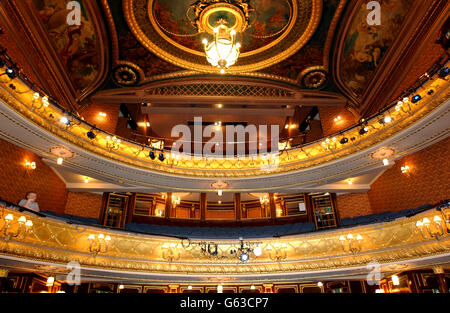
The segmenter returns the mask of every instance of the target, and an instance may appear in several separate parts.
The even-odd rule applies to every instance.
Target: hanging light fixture
[[[235,64],[239,56],[240,52],[241,44],[238,42],[236,42],[236,31],[233,29],[230,30],[226,25],[226,21],[221,19],[218,26],[214,29],[214,38],[210,43],[205,37],[203,40],[204,49],[206,54],[206,58],[211,65],[219,68],[221,73],[225,73],[225,69]]]
[[[207,60],[212,66],[217,68],[223,74],[228,68],[236,63],[240,54],[241,43],[236,39],[249,27],[250,12],[254,11],[252,10],[249,0],[199,0],[189,7],[189,12],[191,9],[195,16],[191,22],[198,32],[205,34],[202,41]]]

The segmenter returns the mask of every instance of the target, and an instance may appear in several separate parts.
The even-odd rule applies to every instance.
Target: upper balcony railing
[[[279,142],[278,148],[274,152],[258,151],[258,153],[232,156],[201,155],[173,152],[170,147],[165,146],[165,139],[149,137],[149,145],[137,143],[104,131],[86,122],[79,116],[60,107],[57,102],[31,82],[17,67],[4,49],[1,54],[0,73],[0,97],[4,102],[21,114],[48,131],[81,148],[113,160],[147,169],[186,176],[215,178],[228,177],[251,177],[262,175],[283,173],[308,168],[339,159],[367,148],[392,136],[414,123],[447,100],[449,92],[447,76],[449,72],[447,54],[443,57],[409,89],[404,94],[402,99],[387,107],[374,116],[362,120],[356,125],[321,140],[299,146],[290,147],[290,138],[286,138]]]

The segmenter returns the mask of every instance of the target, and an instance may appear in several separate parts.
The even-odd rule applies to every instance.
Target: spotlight
[[[416,103],[420,101],[422,99],[420,95],[417,95],[413,96],[413,97],[411,101],[412,103]]]
[[[57,164],[59,165],[62,165],[63,164],[63,160],[65,160],[61,157],[60,156],[57,160]]]
[[[359,130],[359,134],[361,135],[365,135],[363,134],[367,133],[368,129],[367,127],[363,127]]]
[[[160,153],[158,157],[158,158],[162,163],[165,159],[165,158],[163,153]]]
[[[13,69],[9,68],[6,70],[6,75],[11,79],[15,78],[16,75]]]
[[[444,79],[449,74],[450,70],[448,67],[444,67],[446,68],[442,68],[439,73],[439,75],[438,73],[439,77]]]
[[[341,145],[348,143],[348,139],[349,138],[345,137],[340,140],[340,144],[343,144]]]
[[[88,138],[92,140],[96,138],[96,134],[91,130],[87,132],[86,135]]]
[[[152,151],[150,151],[149,156],[153,161],[155,158],[155,153]]]
[[[245,262],[249,260],[249,256],[248,253],[245,252],[241,253],[241,254],[239,258],[241,262]]]
[[[385,158],[384,160],[383,158],[383,165],[385,166],[389,165],[389,160]]]

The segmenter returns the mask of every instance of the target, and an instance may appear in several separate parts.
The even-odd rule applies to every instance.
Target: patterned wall
[[[319,113],[322,126],[323,136],[328,136],[334,134],[347,128],[355,124],[357,121],[353,114],[349,111],[343,107],[338,107],[324,106],[319,108]],[[341,120],[337,122],[334,122],[334,118],[338,118],[336,117],[340,116]]]
[[[97,194],[85,192],[68,192],[66,205],[64,213],[84,217],[95,218],[99,219],[102,205],[102,194]]]
[[[111,133],[115,133],[117,125],[119,113],[120,104],[111,104],[92,103],[85,109],[81,112],[81,116],[88,122],[94,125],[103,130]],[[105,117],[99,116],[100,111],[108,115]]]
[[[394,166],[385,172],[371,185],[371,189],[368,194],[371,206],[374,213],[390,210],[395,211],[408,208],[414,208],[427,203],[433,204],[450,198],[450,160],[449,156],[450,148],[450,137],[449,137],[427,148],[404,157],[396,162]],[[401,167],[406,165],[410,166],[411,171],[410,175],[402,174]]]
[[[38,196],[37,201],[41,210],[52,211],[63,214],[65,207],[67,195],[65,184],[54,171],[41,160],[38,156],[31,152],[0,139],[0,165],[2,163],[0,179],[0,198],[10,202],[17,203],[25,197],[26,192],[31,191],[35,191]],[[26,176],[25,166],[26,161],[32,162],[36,162],[36,170]]]
[[[372,209],[369,200],[368,193],[348,193],[350,194],[337,195],[337,205],[339,213],[341,219],[349,217],[361,216],[366,215],[372,214]]]

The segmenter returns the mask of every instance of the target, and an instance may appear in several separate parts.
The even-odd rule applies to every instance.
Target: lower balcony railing
[[[439,207],[435,207],[409,217],[407,216],[388,222],[275,238],[270,236],[256,239],[247,238],[231,239],[197,239],[181,236],[168,236],[150,235],[111,229],[99,226],[90,226],[59,220],[40,213],[33,213],[19,207],[2,205],[0,224],[0,257],[10,257],[62,265],[72,262],[78,262],[81,266],[89,268],[103,268],[116,271],[130,271],[152,273],[203,275],[259,275],[263,273],[289,273],[315,271],[364,266],[370,262],[387,263],[444,255],[450,253],[450,207],[447,203]]]

